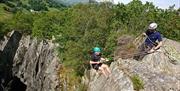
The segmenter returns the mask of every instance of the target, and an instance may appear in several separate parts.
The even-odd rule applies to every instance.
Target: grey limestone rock
[[[14,30],[9,38],[6,37],[5,40],[0,42],[1,53],[0,58],[1,56],[1,61],[2,65],[0,67],[5,69],[6,67],[6,70],[0,71],[1,73],[1,80],[4,80],[4,82],[1,81],[2,89],[6,91],[14,89],[18,90],[17,86],[12,86],[19,83],[14,80],[15,78],[19,80],[23,85],[24,83],[24,90],[29,91],[60,91],[59,71],[60,65],[60,61],[55,50],[55,44],[52,43],[52,41],[45,40],[41,41],[36,39],[37,38],[32,38],[29,36],[23,36],[19,33],[15,31]],[[22,90],[19,87],[19,91]]]

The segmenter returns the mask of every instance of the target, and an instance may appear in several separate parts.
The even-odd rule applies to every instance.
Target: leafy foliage
[[[29,0],[29,2],[28,2],[31,8],[32,9],[36,11],[38,11],[47,10],[46,3],[44,0]]]

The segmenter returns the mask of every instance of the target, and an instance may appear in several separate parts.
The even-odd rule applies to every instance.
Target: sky
[[[174,5],[175,3],[175,7],[176,9],[180,8],[180,0],[141,0],[144,4],[146,1],[151,2],[153,2],[154,5],[160,8],[165,9],[166,9],[170,6]],[[114,0],[114,3],[117,4],[118,2],[121,3],[127,4],[128,3],[133,0]]]

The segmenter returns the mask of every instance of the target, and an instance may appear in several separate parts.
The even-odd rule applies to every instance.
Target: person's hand
[[[146,33],[142,33],[143,36],[146,36]]]
[[[149,51],[148,52],[148,53],[152,53],[156,50],[152,49]]]
[[[106,57],[105,61],[109,61],[108,57],[107,59]]]

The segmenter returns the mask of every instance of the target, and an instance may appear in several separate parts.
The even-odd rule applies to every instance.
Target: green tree
[[[23,33],[31,34],[32,29],[33,25],[33,14],[32,14],[29,12],[24,12],[21,11],[17,12],[13,17],[11,21],[10,19],[9,26],[10,29],[8,30],[14,30],[19,31]]]
[[[29,0],[28,2],[30,6],[30,8],[36,11],[47,11],[48,10],[45,0]]]
[[[59,12],[51,11],[53,12],[42,13],[37,16],[34,18],[35,20],[33,23],[32,35],[35,36],[36,36],[40,38],[51,39],[53,35],[55,36],[59,34],[63,31],[61,26],[63,26],[64,21],[63,17],[64,19],[64,17],[63,13]]]

